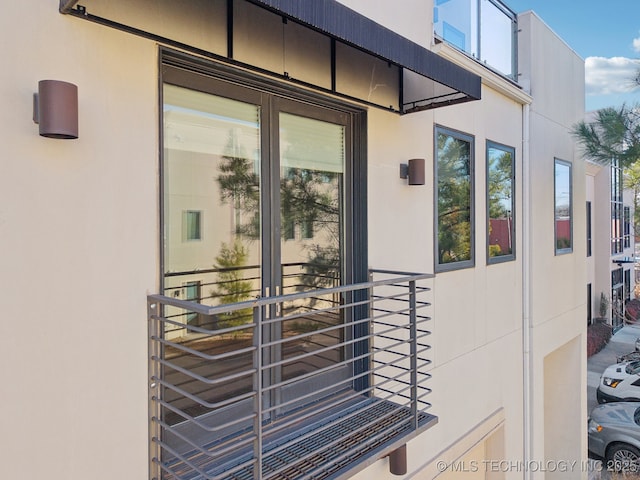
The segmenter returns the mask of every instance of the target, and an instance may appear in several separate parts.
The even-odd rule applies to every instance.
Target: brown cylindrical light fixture
[[[39,134],[44,137],[60,139],[78,139],[78,90],[76,85],[67,82],[55,80],[40,80],[38,86],[38,93],[34,95],[34,122],[39,124]]]
[[[394,475],[405,475],[407,472],[407,449],[405,444],[393,451],[388,455],[389,459],[389,465],[390,473]]]
[[[408,162],[408,185],[425,185],[425,159],[410,159]]]

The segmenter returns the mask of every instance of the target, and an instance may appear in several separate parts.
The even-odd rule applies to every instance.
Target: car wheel
[[[618,443],[609,448],[606,453],[606,468],[618,472],[630,472],[637,473],[640,469],[640,450],[631,445],[622,443]]]

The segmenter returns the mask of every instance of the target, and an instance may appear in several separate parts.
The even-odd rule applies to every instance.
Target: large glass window
[[[624,248],[630,248],[631,244],[631,222],[630,207],[624,205]]]
[[[366,229],[361,214],[355,223],[351,213],[364,205],[364,199],[357,201],[352,176],[363,173],[355,159],[352,135],[357,114],[283,97],[165,66],[163,90],[163,266],[162,279],[165,295],[210,306],[233,305],[258,297],[268,297],[339,286],[366,278],[366,243],[349,241]],[[273,351],[262,361],[271,367],[262,384],[272,390],[269,407],[273,417],[297,407],[296,399],[312,402],[314,389],[325,392],[337,385],[346,390],[347,380],[356,374],[356,362],[345,363],[355,355],[343,345],[346,329],[335,328],[354,319],[356,314],[333,308],[342,301],[339,295],[318,294],[309,298],[284,300],[266,311],[260,321],[261,341],[273,342]],[[250,373],[255,332],[252,308],[238,308],[216,316],[186,314],[169,306],[164,337],[181,346],[179,351],[167,351],[178,365],[188,365],[193,350],[221,356],[214,369],[198,372],[210,379],[209,387],[180,371],[165,370],[164,374],[172,383],[214,405],[232,396],[247,395],[255,388]],[[222,421],[217,410],[183,400],[183,407],[213,424]],[[185,421],[171,409],[178,395],[168,390],[164,393],[168,403],[163,413],[166,424],[175,425]],[[312,341],[288,341],[301,333],[315,332]],[[278,323],[268,320],[286,314],[292,319]],[[202,341],[204,330],[210,333],[207,343]],[[352,349],[360,344],[352,340]]]
[[[435,131],[436,143],[435,147],[436,203],[436,229],[437,233],[436,254],[436,271],[441,271],[474,266],[474,250],[473,233],[474,229],[473,196],[473,136],[440,127],[436,127]]]
[[[586,235],[587,245],[586,243],[587,257],[592,256],[592,205],[591,201],[586,201]]]
[[[517,15],[498,0],[436,0],[434,8],[434,26],[436,38],[448,43],[501,73],[509,78],[516,79],[517,67],[516,55],[517,49],[516,39],[517,25]]]
[[[624,237],[623,226],[623,177],[622,170],[619,165],[618,161],[614,159],[611,165],[611,253],[615,255],[623,252],[624,247],[623,242]]]
[[[572,168],[571,163],[557,159],[555,161],[555,248],[556,254],[571,253],[573,248],[572,239]]]
[[[514,240],[515,230],[514,214],[515,210],[515,198],[514,194],[515,180],[515,149],[492,142],[487,142],[486,158],[487,162],[487,192],[488,246],[487,257],[489,263],[511,260],[515,258]]]

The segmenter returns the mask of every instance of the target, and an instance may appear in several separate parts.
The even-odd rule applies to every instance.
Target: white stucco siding
[[[5,100],[0,115],[3,144],[0,166],[0,235],[2,246],[0,263],[3,316],[0,329],[4,344],[0,354],[4,440],[2,444],[3,477],[15,479],[42,478],[111,478],[127,471],[127,478],[144,478],[147,474],[146,293],[157,291],[158,233],[158,135],[157,48],[152,42],[58,14],[56,2],[23,1],[6,4],[0,19],[0,42],[7,47],[4,56],[5,67],[0,75],[0,96]],[[79,86],[79,140],[54,140],[38,136],[38,126],[32,122],[32,96],[40,79],[59,79]]]
[[[2,449],[3,475],[10,479],[52,478],[79,479],[144,478],[148,477],[148,406],[146,294],[158,292],[160,271],[159,80],[158,44],[149,40],[58,13],[56,1],[25,0],[7,4],[0,19],[0,40],[5,46],[5,65],[12,66],[0,72],[0,96],[6,101],[0,115],[4,149],[0,161],[0,288],[4,315],[0,330],[4,342],[0,355],[0,374],[5,389],[1,430],[9,433]],[[532,20],[529,31],[552,55],[534,50],[523,53],[525,73],[555,71],[549,80],[531,76],[533,102],[530,126],[531,143],[523,147],[523,105],[484,83],[481,101],[403,116],[372,108],[367,108],[368,232],[370,267],[430,273],[434,271],[434,124],[474,136],[475,267],[438,274],[433,281],[431,403],[440,423],[409,443],[409,470],[415,478],[428,478],[434,461],[446,450],[453,460],[480,442],[487,432],[500,429],[500,448],[494,454],[513,461],[524,460],[525,393],[523,326],[525,245],[531,247],[533,332],[532,391],[544,391],[544,358],[570,343],[562,352],[575,360],[576,346],[585,347],[581,329],[584,307],[584,171],[566,129],[581,116],[580,61]],[[222,55],[226,53],[220,27],[222,0],[192,2],[186,10],[177,9],[175,2],[87,1],[87,7],[94,12]],[[486,144],[488,140],[516,148],[516,260],[486,265]],[[32,120],[32,96],[40,79],[60,79],[79,85],[80,138],[67,141],[42,138]],[[427,47],[431,45],[431,2],[405,0],[402,10],[384,0],[342,0],[344,4]],[[573,162],[574,210],[574,253],[555,257],[553,253],[553,159],[557,157]],[[426,158],[426,185],[409,187],[399,176],[399,165],[413,158]],[[369,467],[355,478],[391,479],[385,459]],[[535,454],[544,454],[544,431],[533,429]],[[533,419],[543,420],[544,396],[534,396]],[[532,201],[531,225],[525,232],[523,203]],[[557,91],[558,79],[570,79],[571,95]],[[523,170],[524,149],[530,147],[530,171]],[[494,448],[477,446],[473,458]],[[525,181],[532,191],[531,197],[523,197]],[[509,472],[506,478],[518,478],[520,472]]]

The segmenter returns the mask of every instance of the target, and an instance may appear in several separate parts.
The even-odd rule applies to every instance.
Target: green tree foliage
[[[231,246],[223,242],[220,251],[215,260],[214,268],[219,269],[216,286],[211,292],[211,296],[219,299],[219,304],[232,304],[248,300],[251,296],[252,286],[252,282],[243,278],[243,271],[240,267],[246,266],[248,258],[248,251],[240,239],[237,238]],[[251,322],[252,308],[246,308],[220,315],[219,327],[223,328],[240,325]]]
[[[225,149],[225,153],[219,166],[220,173],[217,178],[220,190],[221,202],[233,205],[235,218],[235,233],[253,239],[259,238],[260,219],[259,214],[259,181],[258,176],[254,170],[252,160],[248,158],[242,146],[239,142],[235,131],[231,130]],[[246,217],[250,220],[243,222]]]
[[[314,241],[306,247],[307,261],[304,267],[305,273],[298,288],[300,290],[331,286],[340,273],[340,235],[339,194],[335,194],[339,188],[339,175],[335,173],[297,168],[288,168],[281,181],[282,225],[299,225],[305,228],[306,237]]]
[[[510,152],[505,151],[501,151],[499,155],[491,157],[488,172],[489,177],[488,186],[489,214],[490,218],[505,218],[511,215],[510,209],[512,204],[512,184],[511,180],[512,176],[512,156]]]
[[[287,167],[280,181],[280,192],[282,235],[286,239],[296,224],[304,230],[303,237],[309,241],[304,247],[307,254],[307,261],[304,267],[305,272],[298,286],[298,290],[305,290],[311,287],[331,286],[340,273],[340,201],[341,175],[337,173],[300,168]],[[260,237],[260,197],[259,178],[254,170],[253,161],[248,158],[234,131],[230,131],[225,151],[219,166],[219,174],[216,179],[219,185],[221,202],[233,205],[236,235],[252,241]],[[234,251],[235,243],[233,248],[224,245],[220,253]],[[284,153],[296,159],[296,152],[289,151]],[[223,297],[231,299],[234,295],[228,294]],[[233,261],[239,261],[241,256],[237,256]],[[220,256],[215,260],[220,265]]]
[[[470,151],[468,142],[462,141],[445,134],[437,135],[438,148],[438,236],[439,262],[444,263],[462,261],[471,259],[471,204]]]
[[[594,121],[588,123],[583,121],[574,125],[572,133],[584,149],[584,156],[598,163],[606,165],[610,164],[613,159],[617,159],[620,165],[625,171],[625,187],[634,190],[634,232],[640,233],[640,212],[638,208],[638,195],[640,191],[640,168],[637,163],[640,158],[640,105],[628,106],[624,104],[619,108],[610,107],[599,110]],[[640,72],[639,70],[634,81],[640,86]]]
[[[633,191],[634,211],[634,232],[636,235],[640,234],[640,204],[639,200],[640,192],[640,162],[636,162],[626,169],[624,181],[624,188]]]
[[[624,104],[619,107],[609,107],[597,111],[595,119],[591,122],[582,121],[573,126],[572,133],[584,149],[584,156],[598,163],[609,164],[613,159],[617,159],[622,167],[628,167],[635,163],[640,157],[640,105],[630,106]]]

